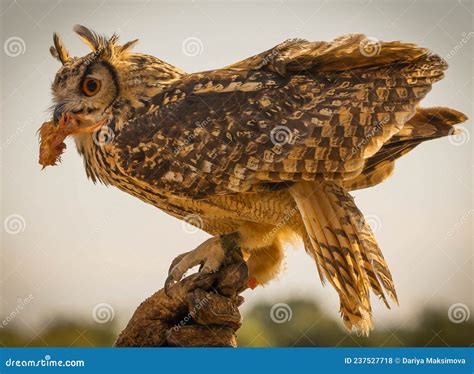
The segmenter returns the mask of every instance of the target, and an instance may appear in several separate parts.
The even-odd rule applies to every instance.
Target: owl
[[[288,40],[264,52],[223,68],[204,72],[187,73],[153,56],[132,52],[137,39],[120,45],[117,35],[107,38],[83,26],[75,26],[74,30],[92,51],[83,57],[71,57],[61,40],[55,33],[50,53],[62,64],[51,87],[54,103],[51,121],[42,126],[40,163],[53,166],[65,147],[63,141],[66,136],[73,136],[88,176],[93,181],[113,186],[209,233],[211,238],[173,261],[165,286],[168,291],[192,267],[199,265],[202,272],[213,272],[219,268],[227,251],[240,247],[249,269],[251,288],[266,284],[281,271],[286,242],[298,236],[315,263],[321,280],[331,283],[340,298],[340,314],[347,329],[367,334],[372,327],[371,292],[388,305],[388,298],[398,302],[392,276],[371,230],[349,191],[373,186],[385,180],[393,171],[395,161],[424,141],[454,134],[454,125],[467,119],[462,113],[445,107],[423,108],[418,105],[434,83],[442,79],[447,66],[445,61],[428,50],[409,43],[378,41],[360,34],[345,35],[330,42],[311,42],[300,39]]]

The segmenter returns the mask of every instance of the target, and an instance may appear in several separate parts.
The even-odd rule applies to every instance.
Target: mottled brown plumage
[[[295,234],[303,239],[306,250],[315,260],[322,280],[327,279],[340,295],[342,316],[346,327],[367,333],[371,326],[370,289],[388,305],[386,296],[397,299],[391,275],[370,229],[348,191],[373,186],[389,176],[396,160],[422,142],[452,133],[452,125],[466,120],[464,115],[448,108],[420,109],[418,105],[448,66],[441,58],[413,44],[375,41],[360,34],[347,35],[326,43],[292,39],[260,54],[218,70],[188,74],[154,57],[130,52],[136,40],[119,46],[116,35],[108,39],[78,25],[75,30],[92,49],[90,54],[81,58],[70,57],[57,35],[51,53],[63,63],[54,83],[55,118],[64,112],[73,113],[90,121],[108,121],[100,133],[79,133],[74,135],[90,179],[115,186],[181,219],[189,220],[214,236],[236,234],[247,259],[251,275],[258,284],[266,283],[280,271],[283,255],[283,243]],[[220,265],[222,245],[213,238],[177,260],[170,271],[170,281],[179,279],[188,267],[201,263],[204,271],[211,271]],[[83,94],[96,89],[101,88],[91,97]]]

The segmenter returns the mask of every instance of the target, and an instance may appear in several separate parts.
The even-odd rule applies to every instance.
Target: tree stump
[[[174,285],[167,295],[163,288],[140,304],[125,328],[121,333],[113,346],[118,347],[237,347],[235,333],[241,324],[241,317],[238,308],[245,300],[239,294],[247,288],[248,278],[248,269],[239,249],[234,249],[229,251],[222,267],[218,272],[210,274],[197,273],[189,276]]]

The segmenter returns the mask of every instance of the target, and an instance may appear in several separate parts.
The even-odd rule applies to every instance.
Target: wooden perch
[[[222,267],[218,272],[211,274],[196,273],[189,276],[174,285],[168,296],[163,288],[143,302],[136,310],[125,328],[121,333],[115,343],[115,347],[168,347],[172,346],[189,347],[237,347],[235,333],[241,324],[241,318],[238,308],[245,300],[239,294],[247,288],[248,278],[248,271],[247,266],[241,255],[240,250],[235,249],[229,251]]]

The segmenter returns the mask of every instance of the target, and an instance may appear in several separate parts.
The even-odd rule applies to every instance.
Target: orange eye
[[[101,83],[100,80],[93,78],[87,78],[83,81],[82,86],[82,91],[83,91],[85,95],[90,97],[96,95],[99,91],[101,87]]]

